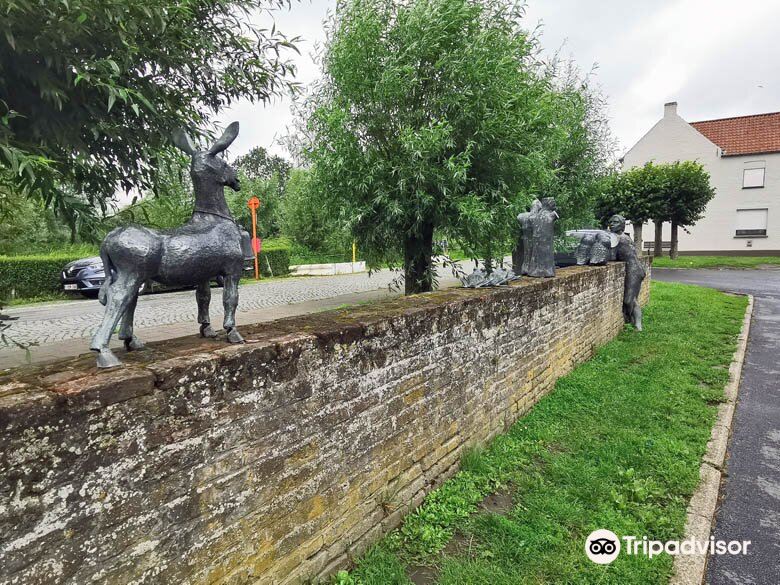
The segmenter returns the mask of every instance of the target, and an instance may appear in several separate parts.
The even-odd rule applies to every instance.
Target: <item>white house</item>
[[[689,123],[678,115],[676,101],[664,105],[664,116],[621,159],[625,169],[643,165],[650,161],[664,163],[687,160],[701,162],[711,176],[711,184],[716,188],[716,195],[707,207],[704,217],[694,226],[679,230],[679,251],[683,254],[780,255],[780,112],[693,122]],[[652,243],[654,228],[652,224],[642,230],[647,247]],[[670,227],[665,224],[663,234],[664,241],[670,240]]]

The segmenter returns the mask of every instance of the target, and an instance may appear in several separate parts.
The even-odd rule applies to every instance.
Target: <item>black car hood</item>
[[[92,264],[102,264],[101,258],[98,256],[92,257],[81,259],[76,260],[66,264],[64,268],[67,269],[73,267],[81,267],[86,266]]]

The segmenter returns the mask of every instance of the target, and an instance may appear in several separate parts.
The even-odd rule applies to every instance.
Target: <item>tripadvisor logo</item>
[[[614,533],[608,530],[600,529],[591,533],[588,537],[585,544],[585,552],[589,559],[595,563],[600,564],[609,564],[615,560],[620,552],[621,546],[620,541]]]
[[[675,556],[680,555],[708,554],[713,555],[743,555],[748,554],[748,547],[752,541],[731,541],[715,540],[714,535],[707,541],[701,542],[691,538],[680,541],[672,540],[664,542],[656,540],[651,540],[646,537],[626,536],[619,538],[610,530],[600,529],[592,532],[585,541],[585,552],[589,559],[595,563],[605,565],[612,563],[621,552],[621,539],[624,544],[624,552],[628,555],[644,555],[651,559],[655,556],[664,553]]]

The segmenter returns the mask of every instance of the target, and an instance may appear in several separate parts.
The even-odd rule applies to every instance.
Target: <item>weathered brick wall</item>
[[[512,423],[553,387],[555,381],[621,330],[622,263],[600,268],[567,268],[552,280],[525,279],[508,289],[453,290],[260,325],[243,331],[256,342],[237,347],[206,340],[174,340],[126,358],[128,368],[95,373],[91,356],[0,379],[0,583],[292,583],[334,571],[392,527],[435,486],[454,472],[463,447],[485,442]]]

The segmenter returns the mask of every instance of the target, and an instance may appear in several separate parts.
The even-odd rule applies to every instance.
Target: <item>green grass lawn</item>
[[[334,583],[376,585],[410,584],[409,574],[417,573],[416,583],[492,585],[614,583],[619,585],[666,583],[672,573],[673,558],[663,554],[652,559],[622,554],[609,566],[594,565],[584,554],[585,538],[594,529],[607,528],[621,537],[628,535],[664,540],[682,537],[688,502],[697,485],[699,468],[728,376],[728,369],[748,300],[693,286],[653,282],[651,301],[645,312],[645,332],[639,333],[629,327],[588,361],[557,383],[555,391],[538,403],[531,412],[482,450],[472,450],[462,458],[462,470],[430,495],[398,528],[357,560],[355,569],[335,576]]]
[[[3,301],[1,302],[2,306],[8,306],[15,307],[41,303],[58,302],[65,302],[74,298],[62,292],[45,292],[33,297],[20,297]]]
[[[653,266],[660,268],[755,268],[762,265],[775,265],[780,266],[780,256],[759,257],[743,256],[681,256],[674,260],[665,256],[653,258]]]

